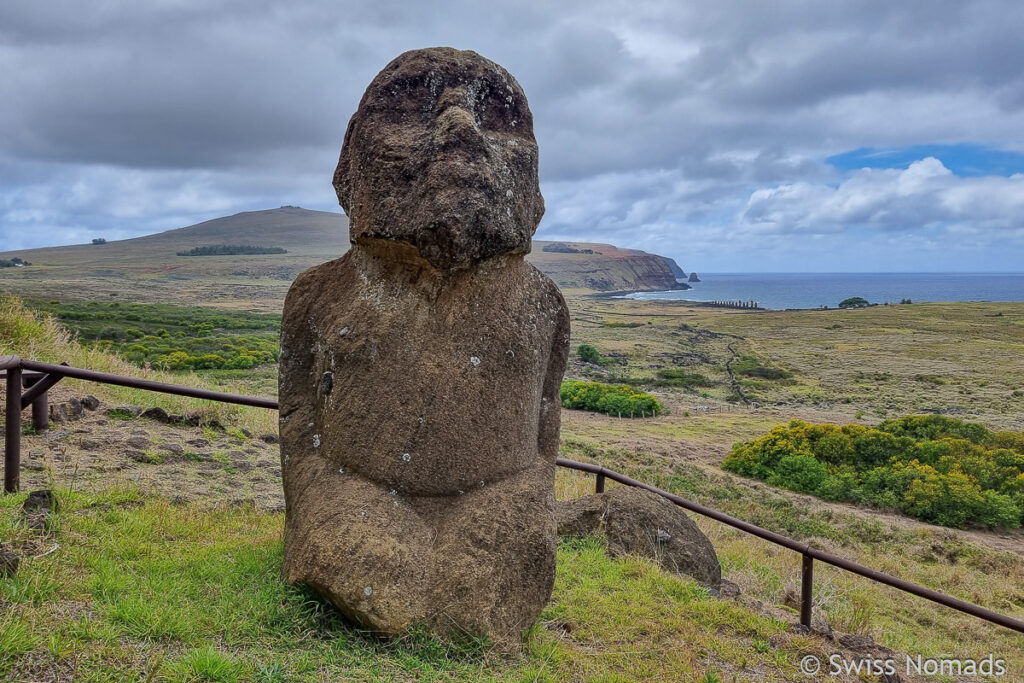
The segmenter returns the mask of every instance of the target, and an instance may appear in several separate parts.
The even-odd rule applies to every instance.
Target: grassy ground
[[[563,438],[562,457],[598,463],[758,525],[876,569],[1024,620],[1024,559],[1019,550],[1019,534],[981,533],[982,539],[967,533],[923,524],[895,515],[867,512],[848,505],[830,504],[732,476],[707,466],[640,449],[616,449],[584,439]],[[826,620],[836,631],[871,635],[878,643],[898,651],[930,657],[982,657],[994,652],[1011,662],[1011,671],[1024,672],[1024,636],[817,562],[815,566],[815,617]],[[793,621],[799,595],[800,555],[699,516],[696,521],[713,542],[723,567],[723,577],[739,585],[749,609]],[[594,480],[576,473],[559,473],[559,495],[572,498],[592,490]]]
[[[821,652],[820,639],[789,634],[782,622],[711,596],[700,585],[665,574],[652,562],[636,559],[610,560],[597,539],[566,540],[559,549],[559,570],[553,598],[539,623],[526,635],[521,655],[499,655],[478,641],[444,642],[414,631],[389,643],[378,640],[342,622],[313,596],[279,581],[283,516],[245,507],[173,506],[164,499],[141,497],[126,489],[94,494],[63,493],[52,530],[42,538],[18,524],[21,495],[0,499],[0,531],[8,546],[29,556],[15,578],[0,579],[0,668],[9,680],[285,681],[370,680],[789,680],[801,651]]]
[[[13,297],[0,297],[0,354],[14,354],[37,361],[57,363],[65,361],[73,366],[172,383],[201,387],[211,387],[209,381],[192,372],[167,372],[140,368],[99,348],[80,344],[67,330],[50,317],[36,315],[18,299]],[[205,420],[216,419],[257,434],[277,431],[277,414],[267,410],[174,396],[135,389],[75,380],[64,379],[53,393],[59,397],[61,393],[94,394],[110,404],[122,403],[150,407],[162,407],[170,413],[199,412]],[[244,394],[251,385],[244,381],[236,381],[234,371],[209,371],[222,374],[214,388]],[[264,376],[268,376],[271,370],[264,370]]]
[[[568,374],[572,376],[635,380],[639,386],[653,386],[660,371],[683,369],[706,376],[713,385],[676,393],[684,407],[718,405],[736,394],[725,366],[733,358],[742,392],[762,406],[792,410],[808,406],[831,410],[849,421],[868,421],[915,412],[937,412],[978,419],[997,427],[1024,429],[1024,303],[934,303],[872,307],[858,310],[798,311],[733,311],[695,306],[673,301],[648,302],[572,297],[569,302],[573,315],[573,345],[593,344],[609,361],[601,366],[587,365],[574,358]],[[745,359],[763,367],[785,371],[792,376],[772,380],[742,373]],[[621,322],[641,322],[637,328],[607,326]]]
[[[794,622],[800,559],[795,554],[699,519],[720,554],[724,575],[744,591],[737,602],[711,601],[685,587],[644,562],[606,560],[592,542],[563,544],[555,599],[518,658],[500,658],[467,644],[442,644],[414,635],[386,646],[324,618],[276,583],[271,571],[279,543],[280,514],[248,508],[175,507],[151,493],[108,494],[99,477],[81,498],[70,495],[53,538],[40,541],[34,556],[59,543],[64,550],[30,561],[26,576],[9,583],[15,596],[22,581],[42,587],[32,600],[3,597],[7,630],[0,643],[15,643],[9,670],[44,679],[72,667],[86,681],[112,667],[143,679],[154,661],[144,653],[162,657],[153,677],[179,681],[200,676],[186,667],[225,666],[223,680],[258,679],[262,667],[310,681],[335,677],[561,679],[625,680],[637,675],[688,681],[719,671],[722,680],[788,680],[801,653],[837,647],[835,643],[793,636],[781,624]],[[852,311],[733,312],[660,302],[571,299],[574,344],[592,343],[611,363],[587,366],[574,357],[568,375],[582,377],[624,375],[645,383],[670,409],[657,419],[619,419],[563,410],[563,455],[604,464],[750,521],[890,573],[1018,617],[1024,617],[1024,538],[1018,533],[944,530],[889,513],[827,503],[728,475],[718,468],[730,445],[790,420],[875,423],[883,416],[933,410],[981,421],[991,427],[1021,429],[1024,423],[1017,393],[1024,384],[1024,304],[919,304]],[[247,539],[262,552],[277,605],[292,605],[289,619],[305,618],[309,638],[270,628],[244,642],[238,633],[257,626],[242,613],[219,607],[194,623],[187,607],[175,617],[188,628],[159,637],[136,634],[91,592],[94,578],[77,584],[93,561],[78,555],[70,572],[68,554],[105,549],[109,541],[67,541],[108,535],[127,549],[121,570],[141,585],[160,567],[137,558],[186,557],[199,538],[189,526],[227,544]],[[866,633],[893,650],[928,656],[981,656],[992,652],[1009,660],[1011,676],[1024,671],[1022,636],[817,563],[815,613],[841,632]],[[34,320],[9,300],[0,311],[1,352],[136,375],[142,371],[99,352],[82,349],[47,321]],[[275,431],[276,414],[65,380],[60,387],[109,401],[164,406],[173,413],[195,409],[256,434]],[[146,373],[156,378],[202,386],[213,382],[243,393],[272,396],[277,382],[272,368],[257,372],[209,371],[207,375]],[[51,653],[47,629],[79,617],[75,605],[108,624],[107,639],[76,641],[79,654]],[[733,357],[793,373],[780,381],[738,377],[742,388],[758,398],[759,407],[727,402],[736,391],[724,367]],[[233,571],[251,561],[225,550],[224,583],[203,569],[204,601],[241,600]],[[701,373],[713,381],[710,387],[657,387],[657,373],[667,368]],[[562,471],[557,482],[559,498],[569,498],[592,491],[593,480]],[[146,512],[180,525],[143,551],[132,544],[161,534],[144,530]],[[4,537],[23,544],[35,543],[14,521],[17,499],[8,499]],[[101,529],[97,509],[141,526]],[[125,662],[112,653],[114,642],[126,644]],[[140,605],[167,612],[163,597]],[[249,494],[258,508],[262,491],[255,487]],[[606,326],[621,321],[643,323],[637,327]],[[217,609],[240,623],[236,631]],[[328,643],[345,641],[342,654]],[[178,594],[199,590],[182,584]],[[179,574],[193,571],[172,563]]]

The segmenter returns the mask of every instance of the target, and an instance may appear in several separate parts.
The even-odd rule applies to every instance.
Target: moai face
[[[432,267],[443,270],[465,269],[481,260],[502,254],[525,254],[545,208],[538,184],[538,154],[528,102],[519,84],[505,69],[473,52],[441,47],[406,52],[391,62],[369,85],[348,127],[333,183],[340,203],[350,218],[350,237],[354,244],[380,246],[383,239],[411,245]]]

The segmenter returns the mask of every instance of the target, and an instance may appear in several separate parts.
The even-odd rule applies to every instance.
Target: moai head
[[[333,183],[340,203],[349,217],[351,242],[362,246],[380,245],[383,239],[410,245],[436,269],[458,270],[495,255],[529,253],[531,238],[545,210],[538,183],[538,150],[532,127],[532,115],[521,87],[505,69],[474,52],[446,48],[430,48],[405,52],[383,69],[369,85],[347,129]]]

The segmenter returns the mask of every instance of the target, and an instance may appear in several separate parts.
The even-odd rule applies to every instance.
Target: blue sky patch
[[[860,148],[829,157],[825,160],[838,169],[846,171],[864,168],[907,168],[912,162],[929,157],[936,157],[957,176],[965,177],[988,176],[1008,176],[1018,173],[1024,173],[1024,153],[994,149],[983,145],[971,144],[935,145],[919,145],[897,148]]]

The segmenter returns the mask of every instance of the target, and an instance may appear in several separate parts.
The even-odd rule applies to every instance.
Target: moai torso
[[[550,281],[520,257],[498,258],[482,267],[439,282],[410,264],[401,267],[359,251],[308,272],[298,280],[289,302],[282,357],[282,436],[311,455],[328,461],[338,474],[363,477],[389,491],[420,496],[459,495],[526,469],[539,459],[551,462],[557,453],[558,395],[565,355],[553,352],[565,344],[568,329],[564,301]],[[322,279],[335,283],[329,290],[317,285]],[[292,299],[302,296],[302,308],[292,307]],[[310,354],[291,351],[309,345]]]

